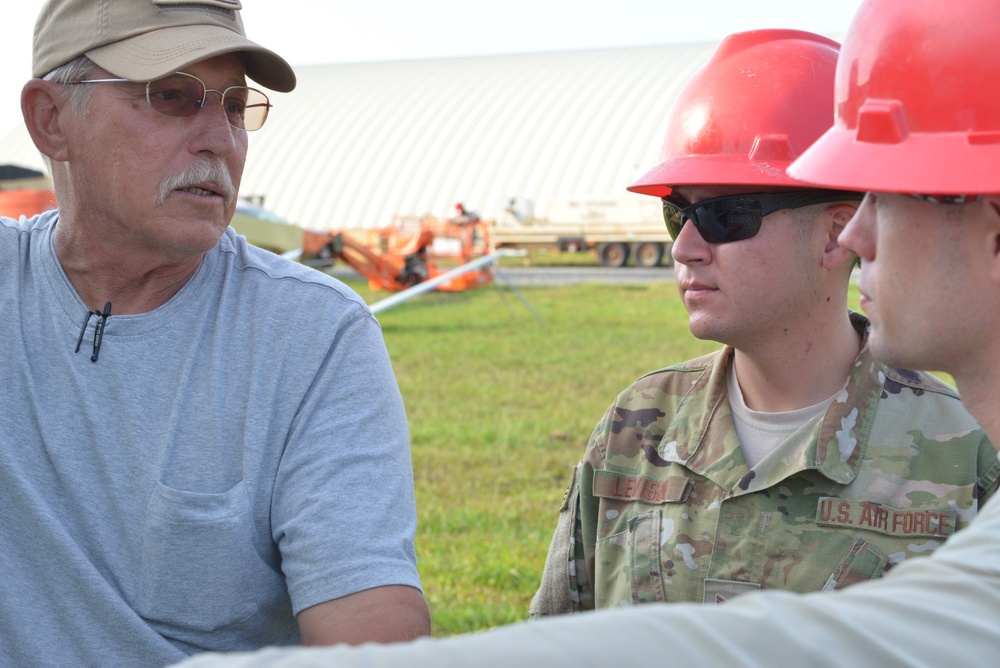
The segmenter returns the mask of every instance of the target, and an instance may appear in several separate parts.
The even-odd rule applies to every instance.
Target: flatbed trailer
[[[546,249],[562,251],[584,251],[595,252],[602,266],[621,267],[631,262],[638,266],[651,267],[670,263],[670,251],[672,239],[662,223],[655,225],[628,223],[557,223],[532,222],[523,224],[494,225],[490,233],[496,248],[533,250]]]

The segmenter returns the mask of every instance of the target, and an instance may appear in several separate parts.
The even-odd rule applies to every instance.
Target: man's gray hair
[[[46,81],[63,84],[89,78],[98,66],[86,56],[82,55],[56,68],[42,78]],[[90,86],[82,85],[65,86],[68,91],[68,96],[74,112],[81,117],[86,117],[91,96]],[[42,159],[49,174],[53,174],[53,165],[51,159],[43,154]]]
[[[55,69],[42,78],[46,81],[64,84],[89,78],[97,66],[86,55],[82,55]],[[69,96],[74,112],[81,116],[86,116],[89,107],[90,93],[90,86],[67,86]]]

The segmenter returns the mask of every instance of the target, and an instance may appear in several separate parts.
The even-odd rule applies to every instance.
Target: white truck
[[[629,195],[621,198],[607,197],[562,197],[551,200],[542,219],[530,213],[530,205],[518,207],[513,199],[507,210],[508,215],[497,221],[491,232],[494,245],[499,248],[517,248],[529,250],[544,248],[563,251],[594,251],[602,265],[614,267],[625,266],[631,260],[636,266],[651,267],[670,262],[670,249],[672,240],[664,225],[660,201],[653,198],[635,195]]]

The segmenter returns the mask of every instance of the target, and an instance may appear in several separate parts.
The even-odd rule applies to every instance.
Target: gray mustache
[[[182,172],[168,177],[162,182],[159,195],[158,204],[163,204],[169,195],[175,190],[207,184],[211,184],[213,189],[225,198],[227,205],[231,205],[235,199],[237,193],[229,174],[223,167],[215,163],[205,162],[200,162]]]

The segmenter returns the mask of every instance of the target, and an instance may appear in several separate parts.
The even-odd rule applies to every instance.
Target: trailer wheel
[[[642,267],[654,267],[660,265],[664,255],[664,248],[662,244],[657,242],[639,242],[634,245],[633,253],[635,264]]]
[[[626,244],[618,242],[600,243],[597,248],[597,252],[600,263],[604,266],[611,267],[622,267],[627,263],[629,255],[629,249]]]

